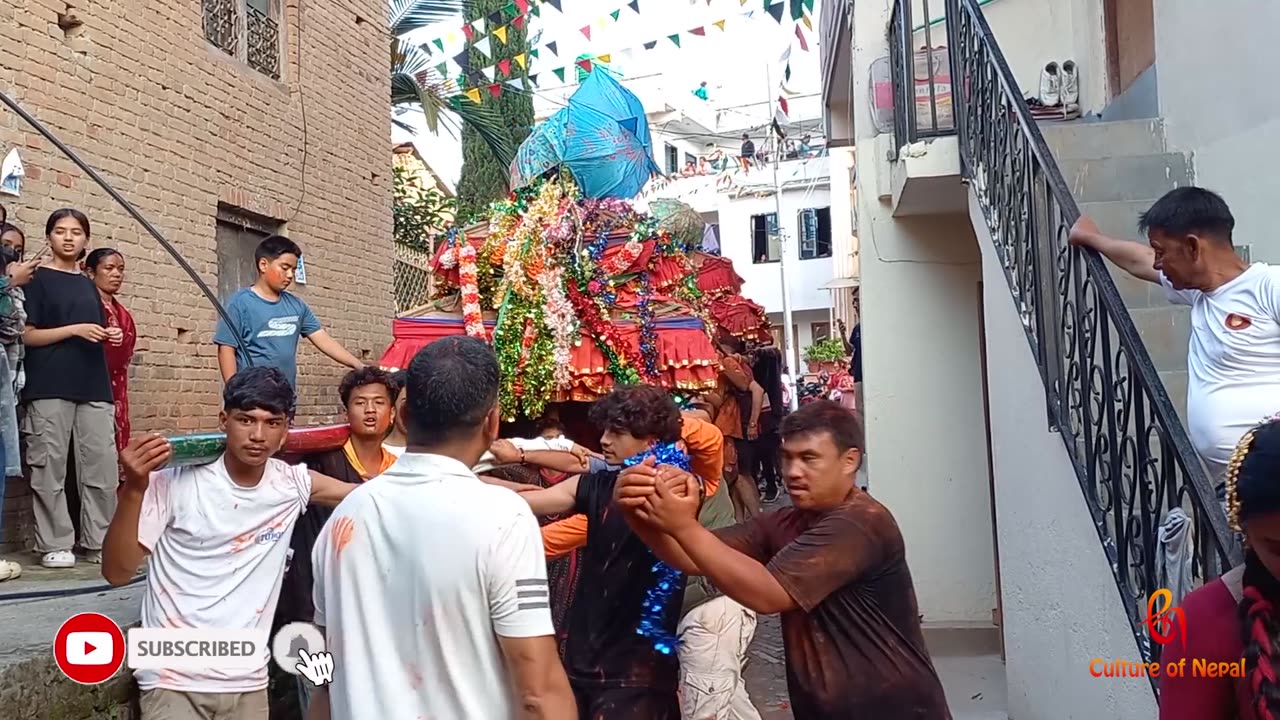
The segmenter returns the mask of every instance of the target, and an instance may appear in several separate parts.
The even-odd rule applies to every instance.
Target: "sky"
[[[817,117],[820,104],[816,96],[820,91],[817,31],[821,0],[817,0],[812,17],[813,30],[800,23],[810,50],[802,51],[795,34],[796,25],[785,12],[781,25],[764,11],[761,0],[639,0],[639,15],[631,10],[625,0],[562,0],[563,14],[544,4],[540,18],[531,18],[531,36],[541,31],[541,42],[556,41],[559,57],[546,52],[530,68],[531,73],[571,63],[580,54],[611,54],[609,68],[638,84],[659,85],[666,94],[686,99],[703,80],[708,84],[711,107],[721,111],[722,123],[733,128],[763,124],[772,114],[771,97],[782,80],[782,56],[789,46],[792,77],[787,86],[792,117]],[[462,166],[460,142],[443,129],[435,137],[424,128],[419,112],[398,117],[419,130],[411,136],[397,129],[394,134],[395,142],[413,141],[430,166],[455,187]],[[571,90],[548,73],[552,81],[534,89],[536,110],[552,111]],[[438,26],[410,35],[411,43],[426,43],[455,27]],[[607,20],[602,28],[596,21],[620,8],[619,21]],[[666,36],[679,32],[682,47],[677,48]],[[705,26],[706,37],[690,35],[687,30]],[[658,40],[655,50],[644,51],[643,42]],[[579,29],[591,25],[590,41]],[[723,32],[711,23],[726,20]],[[566,77],[571,84],[575,76],[571,67]],[[634,45],[634,53],[620,52]]]

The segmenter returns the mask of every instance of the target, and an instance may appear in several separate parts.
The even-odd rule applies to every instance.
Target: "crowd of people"
[[[117,248],[91,248],[91,220],[77,209],[57,209],[45,224],[45,243],[28,257],[25,232],[9,221],[4,206],[0,208],[0,345],[0,461],[6,477],[22,476],[24,463],[29,470],[33,499],[34,548],[45,568],[72,568],[79,560],[100,564],[106,531],[117,511],[117,498],[124,478],[118,456],[131,435],[128,378],[139,332],[133,317],[119,297],[125,281],[126,259]],[[215,338],[222,377],[227,380],[240,368],[257,365],[281,368],[291,385],[295,383],[298,337],[307,337],[320,351],[351,368],[362,364],[326,333],[304,301],[287,291],[303,251],[290,239],[274,236],[261,241],[255,253],[260,276],[253,286],[239,290],[225,305],[234,326],[220,321]],[[79,508],[78,538],[69,510],[67,480],[74,477]],[[0,582],[20,576],[23,567],[19,562],[0,560]],[[4,478],[0,477],[0,503],[3,499]]]

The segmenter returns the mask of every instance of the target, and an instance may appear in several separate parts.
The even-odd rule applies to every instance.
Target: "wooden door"
[[[1122,93],[1130,87],[1137,78],[1155,62],[1155,50],[1153,0],[1104,0],[1104,15],[1106,26],[1109,83],[1113,97]]]

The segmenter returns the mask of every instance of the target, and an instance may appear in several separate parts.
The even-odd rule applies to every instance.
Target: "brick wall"
[[[308,284],[298,288],[331,334],[358,356],[375,362],[390,339],[391,263],[389,68],[386,0],[282,1],[280,80],[271,79],[207,42],[202,31],[202,0],[8,0],[0,5],[0,87],[50,128],[140,210],[177,247],[210,287],[217,288],[215,217],[220,204],[285,223],[284,232],[303,246]],[[17,146],[27,171],[20,198],[0,196],[13,222],[26,231],[28,253],[40,247],[47,213],[63,205],[83,209],[93,222],[92,246],[120,248],[128,263],[122,300],[138,321],[139,341],[129,383],[134,431],[188,432],[215,429],[221,387],[212,340],[216,312],[170,256],[87,177],[14,114],[0,106],[0,156]],[[299,424],[332,420],[338,405],[336,387],[343,370],[303,342],[299,359]],[[0,541],[11,540],[30,508],[24,481],[9,480]]]

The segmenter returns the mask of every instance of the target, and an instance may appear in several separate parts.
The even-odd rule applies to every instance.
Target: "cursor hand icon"
[[[333,677],[334,665],[332,654],[328,652],[320,652],[313,655],[309,653],[304,649],[299,649],[299,661],[295,666],[296,670],[316,686],[320,687],[331,682]]]

